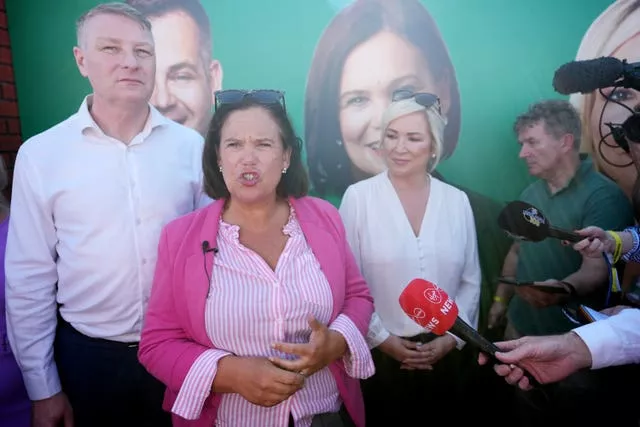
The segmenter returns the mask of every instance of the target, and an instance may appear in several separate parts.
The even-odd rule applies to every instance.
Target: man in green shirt
[[[536,103],[517,119],[514,127],[521,145],[520,157],[526,161],[530,174],[539,178],[522,192],[520,199],[538,208],[553,226],[569,230],[577,230],[590,225],[617,230],[633,224],[633,214],[631,206],[621,189],[612,181],[594,170],[591,160],[578,152],[581,131],[579,117],[571,105],[565,101],[553,100]],[[577,295],[571,298],[572,302],[585,302],[595,306],[603,304],[608,280],[608,269],[604,258],[584,258],[570,246],[551,238],[538,242],[514,242],[503,264],[502,276],[524,281],[557,286],[565,286],[560,282],[565,282],[575,289]],[[523,335],[547,335],[567,332],[576,326],[562,313],[562,305],[569,302],[570,295],[551,294],[537,290],[533,287],[517,287],[502,283],[497,288],[492,312],[505,311],[509,300],[507,338],[516,338]]]
[[[523,191],[519,199],[537,207],[553,226],[569,230],[577,230],[590,225],[617,230],[634,223],[631,205],[621,189],[612,181],[594,170],[590,158],[579,153],[581,126],[578,114],[567,101],[551,100],[534,104],[516,120],[514,128],[521,146],[520,156],[526,163],[530,174],[538,179]],[[563,306],[584,303],[595,308],[601,308],[605,300],[608,283],[608,269],[604,257],[594,258],[583,257],[558,239],[549,238],[539,242],[521,241],[513,244],[503,263],[502,276],[533,283],[562,287],[574,290],[574,294],[552,294],[538,290],[533,286],[516,286],[502,283],[498,285],[489,317],[491,322],[508,312],[505,339],[513,339],[526,335],[550,335],[568,332],[576,326],[563,312]],[[599,392],[604,381],[610,384],[611,376],[606,373],[586,373],[576,374],[546,390],[550,404],[542,412],[523,409],[521,415],[528,425],[546,425],[555,420],[553,412],[571,413],[571,425],[580,425],[578,414],[587,422],[595,415],[589,409],[601,410],[597,403],[602,397]]]

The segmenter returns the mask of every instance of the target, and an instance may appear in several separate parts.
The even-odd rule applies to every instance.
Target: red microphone
[[[458,308],[454,300],[449,297],[446,292],[431,282],[421,279],[413,279],[402,292],[399,298],[400,305],[405,313],[419,325],[437,335],[443,335],[449,331],[464,341],[473,345],[492,357],[495,361],[502,364],[494,355],[501,350],[481,335],[472,327],[458,316]],[[531,385],[539,385],[536,380],[525,372]]]
[[[417,323],[437,335],[443,335],[449,331],[463,340],[478,347],[484,352],[492,356],[500,349],[481,335],[469,325],[458,317],[458,308],[454,300],[449,297],[445,291],[428,281],[421,279],[413,279],[400,295],[399,302],[404,312]]]

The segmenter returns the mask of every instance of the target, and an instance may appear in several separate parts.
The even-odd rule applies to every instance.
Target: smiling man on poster
[[[165,116],[179,123],[192,128],[205,136],[211,116],[214,92],[222,88],[223,71],[220,62],[212,57],[212,38],[209,20],[205,10],[199,0],[125,0],[144,15],[152,23],[152,32],[155,43],[157,66],[154,91],[150,102]]]

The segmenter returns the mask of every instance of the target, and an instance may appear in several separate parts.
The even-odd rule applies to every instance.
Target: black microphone
[[[557,69],[554,75],[553,84],[554,89],[559,93],[566,95],[576,93],[590,93],[597,89],[611,87],[616,85],[637,90],[640,90],[640,63],[629,63],[625,60],[621,60],[611,57],[601,57],[596,59],[568,62]]]
[[[538,242],[550,237],[571,242],[579,242],[585,238],[574,232],[553,227],[541,211],[532,205],[522,201],[512,201],[505,206],[500,213],[498,219],[498,224],[500,228],[508,233],[513,238]]]
[[[218,248],[215,247],[211,249],[209,241],[206,240],[202,242],[202,250],[203,254],[205,254],[211,252],[218,253]]]

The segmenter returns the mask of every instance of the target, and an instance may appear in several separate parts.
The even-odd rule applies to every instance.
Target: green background
[[[438,168],[449,180],[499,200],[512,200],[531,181],[522,162],[517,159],[519,147],[511,128],[514,119],[529,103],[546,98],[558,98],[551,85],[554,71],[562,64],[572,60],[582,37],[593,20],[610,4],[611,0],[539,0],[534,2],[506,0],[424,0],[424,4],[437,22],[455,66],[462,99],[462,127],[459,143],[454,155]],[[209,0],[203,2],[212,23],[215,57],[222,62],[224,70],[223,88],[277,88],[285,91],[287,106],[300,135],[304,135],[303,106],[306,77],[315,46],[324,28],[338,11],[334,4],[349,2],[342,0]],[[75,112],[91,87],[78,73],[72,54],[75,38],[74,21],[80,14],[99,2],[88,0],[66,1],[6,0],[23,135],[25,139],[46,129]]]

